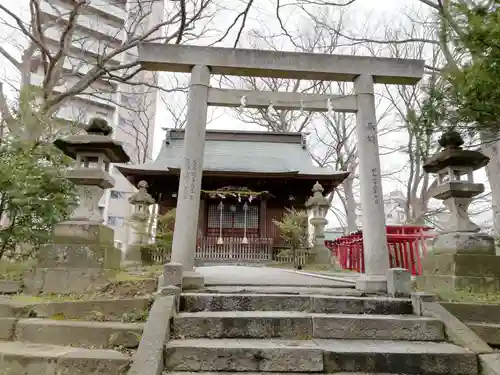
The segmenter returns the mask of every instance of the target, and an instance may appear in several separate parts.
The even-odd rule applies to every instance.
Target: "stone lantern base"
[[[321,246],[321,244],[315,244],[315,245],[312,249],[312,251],[314,255],[314,263],[316,264],[327,265],[335,266],[335,260],[330,249],[326,248],[326,246],[325,245]]]
[[[124,255],[124,257],[121,264],[122,268],[128,268],[139,267],[143,265],[141,250],[141,245],[139,244],[130,244],[132,245],[128,245]]]
[[[110,271],[120,269],[121,251],[114,247],[114,230],[100,223],[69,221],[58,224],[54,227],[54,234],[52,243],[41,247],[37,255],[37,265],[34,269],[27,271],[24,277],[25,291],[29,293],[54,293],[61,294],[86,292],[107,284]]]
[[[428,291],[446,292],[451,291],[486,292],[500,291],[500,257],[495,255],[494,241],[492,237],[481,233],[474,233],[456,232],[439,235],[433,242],[432,250],[422,260],[423,275],[417,277],[417,286],[421,289]]]

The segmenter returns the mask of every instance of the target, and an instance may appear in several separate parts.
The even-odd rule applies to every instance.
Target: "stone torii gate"
[[[171,262],[182,264],[183,278],[189,284],[203,284],[203,278],[193,272],[196,244],[196,236],[202,177],[207,113],[208,105],[231,107],[240,107],[241,97],[246,96],[246,108],[266,108],[272,103],[275,109],[303,109],[307,111],[324,111],[331,110],[357,113],[356,129],[358,149],[361,195],[363,241],[365,257],[365,272],[357,281],[357,288],[369,292],[386,291],[389,262],[386,234],[374,93],[374,83],[414,85],[422,78],[425,61],[353,56],[239,49],[173,45],[152,43],[139,46],[139,61],[145,70],[191,73],[189,90],[183,164],[181,168]],[[354,82],[355,96],[338,96],[210,88],[210,74],[332,81],[345,81]]]

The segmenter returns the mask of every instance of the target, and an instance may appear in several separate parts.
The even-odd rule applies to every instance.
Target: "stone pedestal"
[[[319,264],[330,265],[334,266],[334,262],[332,262],[332,258],[331,251],[327,248],[324,246],[317,246],[313,247],[313,249],[314,254],[315,264]]]
[[[500,290],[500,257],[496,256],[493,237],[479,233],[446,233],[438,237],[433,244],[433,250],[422,259],[423,275],[417,278],[417,286],[421,289],[432,291],[446,291],[461,290],[473,292],[494,292]]]
[[[460,290],[471,292],[480,292],[484,293],[500,291],[500,257],[495,255],[463,254],[429,254],[423,260],[424,275],[417,278],[417,285],[421,290],[443,292],[449,291]]]
[[[109,275],[120,267],[121,251],[115,248],[113,244],[113,229],[98,223],[78,222],[63,222],[55,226],[53,242],[41,247],[37,255],[37,266],[33,269],[26,272],[24,276],[25,291],[32,294],[45,293],[65,294],[70,293],[84,293],[105,285],[108,281]]]
[[[204,288],[204,277],[200,273],[193,271],[185,271],[184,273],[183,271],[182,282],[182,290],[191,290],[200,289]]]
[[[183,290],[187,290],[202,289],[204,286],[204,277],[200,274],[194,271],[183,271],[183,265],[179,263],[173,262],[164,265],[164,270],[163,275],[160,276],[158,280],[158,287],[160,291],[163,288],[175,287]]]
[[[388,270],[387,283],[388,295],[392,297],[399,298],[406,298],[410,296],[412,288],[411,277],[411,273],[407,269],[399,268],[392,268]]]
[[[139,267],[143,265],[142,261],[141,246],[140,244],[130,244],[132,245],[128,245],[124,255],[123,258],[121,266],[123,268],[128,268]]]
[[[495,243],[493,238],[486,234],[475,232],[450,232],[441,234],[433,241],[432,248],[432,254],[460,254],[483,255],[495,255]]]
[[[316,264],[331,264],[331,257],[332,259],[331,251],[325,246],[325,242],[324,229],[328,221],[324,218],[314,218],[314,217],[310,219],[310,223],[314,226],[315,230],[315,237],[313,246],[314,262]]]

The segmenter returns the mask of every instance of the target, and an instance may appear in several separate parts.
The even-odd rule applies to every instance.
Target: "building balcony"
[[[85,61],[83,56],[68,56],[65,60],[63,65],[63,69],[66,74],[72,73],[82,75],[82,76],[86,74],[96,66],[90,61]],[[32,62],[33,74],[37,74],[37,68],[41,73],[42,65],[40,60]],[[118,82],[100,80],[111,86],[113,90],[117,90],[118,86]],[[38,57],[34,57],[35,61]]]
[[[125,35],[123,28],[118,28],[110,25],[108,20],[101,16],[93,15],[79,15],[76,28],[82,28],[96,37],[96,39],[103,38],[113,41],[123,41]],[[59,5],[53,4],[49,4],[43,1],[40,5],[40,10],[42,14],[48,16],[53,19],[62,20],[68,22],[71,10]]]
[[[107,0],[90,0],[86,6],[86,8],[98,13],[102,13],[105,17],[110,18],[116,21],[125,23],[127,19],[127,13],[125,8],[126,6],[126,2],[121,6],[113,4],[118,2]]]
[[[75,56],[82,55],[82,60],[86,60],[87,56],[89,61],[95,60],[101,56],[108,54],[114,50],[114,47],[104,41],[82,32],[75,31],[72,44],[72,50]],[[59,48],[59,41],[63,30],[53,27],[46,30],[45,33],[46,38],[51,42],[55,44],[50,50],[54,49],[55,53]],[[117,55],[110,60],[112,63],[119,64],[121,63],[121,55]]]
[[[106,92],[101,90],[97,87],[89,87],[80,94],[76,95],[77,98],[84,100],[89,102],[96,103],[102,107],[108,107],[114,109],[116,106],[117,94],[113,92]],[[63,81],[64,83],[55,87],[54,90],[57,93],[63,93],[67,91],[74,85],[78,78],[73,78],[69,77]],[[31,78],[31,84],[39,86],[43,83],[44,76],[36,73],[32,73]]]
[[[87,123],[92,118],[98,117],[106,119],[112,127],[114,123],[114,116],[115,112],[112,108],[106,109],[101,107],[84,101],[80,99],[76,98],[64,104],[57,112],[56,116],[60,119],[73,123],[77,122],[80,123]]]

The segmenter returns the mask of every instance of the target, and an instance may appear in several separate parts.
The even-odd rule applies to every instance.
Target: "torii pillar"
[[[208,101],[208,90],[210,79],[210,72],[207,66],[197,65],[192,68],[188,96],[188,109],[184,142],[183,157],[183,163],[181,167],[179,188],[177,197],[176,216],[172,246],[171,263],[182,265],[182,286],[186,289],[196,289],[204,286],[203,277],[193,271],[196,247],[202,177]]]

